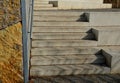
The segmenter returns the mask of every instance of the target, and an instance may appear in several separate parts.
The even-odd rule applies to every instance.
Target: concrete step
[[[49,8],[54,6],[51,4],[45,4],[47,5],[41,4],[43,5],[35,5],[34,8]]]
[[[49,1],[47,0],[41,0],[43,1],[39,0],[40,1],[34,0],[34,2],[35,6],[37,4],[44,4],[45,3],[46,4],[47,3],[48,5]]]
[[[80,26],[43,26],[39,27],[33,27],[32,32],[48,32],[48,33],[52,32],[56,33],[54,32],[59,33],[57,32],[62,33],[67,33],[65,32],[69,33],[73,33],[77,32],[75,33],[86,32],[91,32],[91,28],[90,27]]]
[[[39,4],[49,4],[49,1],[37,1],[35,0],[34,3],[34,5]]]
[[[66,40],[71,40],[69,39],[73,40],[71,39],[75,40],[73,39],[79,39],[77,40],[82,39],[86,39],[84,40],[88,39],[92,39],[90,40],[94,39],[95,39],[95,38],[94,34],[90,33],[33,33],[32,35],[32,39],[36,39],[34,40],[39,39],[46,39],[44,40],[49,39],[59,39],[63,40],[61,39]]]
[[[38,7],[40,8],[34,8],[34,11],[45,10],[57,10],[59,8],[55,7],[51,7],[47,8],[42,8]]]
[[[44,22],[34,21],[33,24],[33,26],[89,26],[91,25],[87,22]]]
[[[51,1],[49,0],[35,0],[35,2],[39,2],[46,1]]]
[[[32,48],[31,51],[31,55],[34,56],[34,55],[37,56],[52,56],[50,55],[54,56],[58,56],[57,55],[59,56],[62,55],[60,56],[65,55],[67,56],[72,55],[81,55],[79,54],[85,55],[89,55],[87,54],[91,55],[96,54],[100,54],[101,52],[101,48],[93,47],[45,47],[43,48]]]
[[[49,21],[52,22],[52,21],[55,22],[75,22],[76,21],[77,22],[82,21],[86,21],[87,23],[87,18],[85,17],[80,16],[82,17],[71,16],[73,17],[69,16],[38,16],[34,15],[34,19],[32,20],[36,21],[49,22]]]
[[[81,3],[83,4],[77,4],[79,5],[76,4],[70,8],[71,9],[101,9],[112,8],[112,4],[93,4],[95,5],[91,4],[87,4]],[[69,8],[66,7],[66,9],[69,9]],[[62,10],[64,8],[63,6]],[[60,7],[59,9],[61,9]]]
[[[39,65],[37,66],[42,65],[60,65],[65,64],[63,65],[77,64],[84,64],[88,63],[95,64],[101,64],[105,63],[105,57],[102,55],[70,55],[68,56],[65,55],[61,56],[32,56],[31,60],[31,64],[32,66],[36,66]]]
[[[49,76],[64,75],[71,75],[86,74],[101,74],[110,73],[110,68],[105,66],[94,65],[90,64],[86,64],[82,65],[60,65],[46,66],[32,66],[30,70],[30,76],[38,77],[41,76]]]
[[[58,10],[60,11],[57,10],[55,11],[34,11],[34,15],[35,15],[39,16],[37,15],[42,16],[62,16],[60,17],[65,16],[70,16],[71,17],[73,16],[76,17],[74,16],[79,17],[85,14],[84,13],[83,11],[76,11],[70,10],[72,11],[65,10],[67,11]]]
[[[58,0],[58,4],[61,3],[59,4],[63,3],[67,4],[69,2],[71,4],[75,3],[73,4],[77,3],[75,4],[80,3],[86,3],[93,4],[91,3],[95,4],[94,3],[98,4],[102,4],[103,2],[103,0],[90,0],[92,1],[88,0]]]
[[[74,1],[74,0],[70,2],[71,1],[66,0],[68,1],[64,1],[60,0],[59,2],[58,0],[58,9],[98,9],[96,8],[100,9],[107,8],[112,8],[112,4],[109,4],[97,3],[94,1],[95,2],[88,1],[90,2],[81,2],[80,0],[78,1]],[[93,6],[93,4],[94,4],[94,5]]]
[[[97,41],[91,40],[32,40],[32,47],[51,47],[62,46],[60,47],[64,46],[62,47],[70,46],[68,47],[81,46],[97,46]]]

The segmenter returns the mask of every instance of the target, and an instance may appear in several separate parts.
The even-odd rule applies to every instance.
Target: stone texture
[[[1,0],[0,3],[0,29],[6,28],[7,27],[11,25],[19,22],[20,20],[21,22],[20,15],[20,0],[14,0],[16,1],[10,0]]]

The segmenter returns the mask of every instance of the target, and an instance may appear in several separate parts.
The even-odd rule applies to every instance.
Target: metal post
[[[28,49],[27,44],[28,46],[27,41],[28,39],[27,34],[27,30],[26,17],[26,4],[25,0],[21,0],[21,8],[22,22],[22,41],[23,47],[22,45],[23,49],[23,73],[24,79],[24,83],[28,83],[29,81],[29,66],[28,61],[29,63],[28,54]]]

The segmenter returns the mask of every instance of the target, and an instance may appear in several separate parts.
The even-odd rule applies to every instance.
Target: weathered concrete
[[[57,32],[56,33],[60,32],[63,33],[67,32],[71,33],[75,32],[78,33],[85,32],[83,33],[91,32],[91,28],[90,27],[82,26],[56,26],[58,27],[54,26],[36,26],[38,27],[33,27],[32,31],[35,32],[41,32],[41,33],[45,32],[49,33],[47,32],[55,32],[53,33]]]
[[[75,16],[58,16],[60,17],[56,16],[34,16],[34,19],[32,20],[37,21],[50,22],[48,21],[55,22],[63,22],[61,21],[68,22],[74,22],[74,21],[78,22],[83,21],[87,22],[87,19],[85,17]]]
[[[48,76],[63,75],[71,75],[86,74],[101,74],[110,73],[110,68],[105,66],[101,66],[88,64],[83,64],[85,65],[60,65],[46,66],[35,66],[31,67],[30,74],[32,76],[37,76],[35,77],[44,76]]]
[[[90,12],[89,21],[92,27],[93,26],[120,26],[120,12]]]
[[[78,40],[82,39],[87,40],[92,39],[90,40],[94,39],[94,35],[91,33],[70,33],[66,32],[68,33],[33,33],[32,35],[32,39],[56,39],[67,40],[71,39],[72,40],[73,39]],[[68,28],[68,30],[69,30],[69,29]]]
[[[56,10],[58,11],[34,11],[34,15],[37,16],[35,15],[40,16],[50,16],[48,17],[53,16],[62,16],[60,17],[64,16],[68,16],[73,17],[74,16],[79,17],[83,15],[85,13],[82,11],[68,11],[60,10],[62,11]]]
[[[91,40],[39,40],[41,41],[37,40],[33,40],[32,43],[32,47],[54,47],[59,46],[63,47],[61,46],[66,47],[67,46],[71,47],[74,46],[72,47],[77,46],[97,46],[97,41]]]
[[[98,45],[120,45],[120,37],[119,39],[120,35],[120,28],[119,27],[117,28],[112,27],[114,28],[106,28],[108,29],[104,28],[97,28],[92,30],[95,35],[98,42]]]
[[[70,47],[72,48],[66,47],[47,47],[43,48],[38,48],[40,49],[36,48],[31,49],[31,53],[34,57],[34,55],[37,56],[58,56],[56,55],[60,56],[67,55],[67,56],[72,55],[84,55],[82,56],[87,55],[91,55],[100,54],[101,52],[101,48],[95,47]]]
[[[92,9],[101,8],[99,9],[104,8],[112,8],[112,5],[110,4],[103,4],[103,0],[91,0],[93,1],[87,0],[58,0],[58,9]],[[93,6],[93,4],[94,4],[94,5]]]
[[[89,26],[91,25],[87,22],[46,22],[34,21],[33,26]],[[40,23],[39,24],[39,22],[40,22]]]
[[[117,52],[112,50],[105,50],[104,48],[103,54],[106,58],[107,64],[111,69],[111,73],[115,73],[113,74],[117,73],[120,73],[120,51]]]
[[[44,65],[60,65],[65,64],[63,65],[77,64],[87,64],[87,63],[91,64],[89,63],[94,64],[98,64],[96,63],[101,64],[105,63],[105,59],[103,55],[67,55],[65,56],[32,56],[31,61],[31,65],[34,66],[35,64],[35,66],[39,65],[37,66]]]

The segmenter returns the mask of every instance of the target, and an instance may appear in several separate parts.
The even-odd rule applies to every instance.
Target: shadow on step
[[[102,75],[82,75],[68,76],[58,76],[44,77],[35,78],[30,81],[33,81],[33,83],[119,83],[120,81],[120,75],[118,74],[112,75],[114,74],[106,74]]]
[[[85,13],[81,15],[80,16],[76,21],[77,22],[89,22]]]

